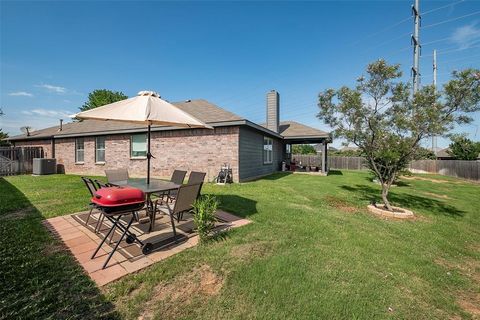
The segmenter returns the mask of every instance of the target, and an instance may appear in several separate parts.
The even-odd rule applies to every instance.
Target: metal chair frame
[[[102,269],[105,269],[113,255],[118,248],[120,244],[126,236],[126,242],[130,244],[136,242],[144,249],[146,249],[146,245],[142,241],[137,238],[136,234],[132,233],[129,229],[135,219],[135,210],[127,210],[111,213],[102,212],[103,214],[112,224],[112,226],[100,243],[93,254],[92,253],[91,259],[94,259],[96,255],[109,236],[110,236],[110,243],[116,228],[117,228],[122,232],[120,238],[116,243],[113,249],[110,253],[103,265]],[[123,223],[121,219],[123,215],[127,215],[131,214],[132,216],[128,223]],[[149,244],[148,250],[142,250],[146,255],[151,249],[151,244]],[[102,210],[100,206],[100,210]]]
[[[177,217],[177,222],[180,222],[184,212],[188,212],[193,209],[193,205],[195,201],[198,197],[200,190],[202,186],[202,183],[197,184],[183,185],[178,189],[176,200],[172,207],[168,202],[161,199],[157,199],[154,203],[154,209],[151,214],[151,222],[150,226],[149,231],[152,231],[154,227],[156,218],[156,212],[165,212],[158,209],[158,205],[165,205],[167,209],[170,219],[172,226],[174,237],[175,242],[176,240],[176,231],[174,219],[175,214]]]

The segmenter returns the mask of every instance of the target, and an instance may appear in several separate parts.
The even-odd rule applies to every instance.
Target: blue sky
[[[353,84],[368,63],[379,58],[402,64],[405,80],[409,80],[412,55],[409,36],[413,29],[410,8],[412,1],[264,2],[172,2],[54,1],[50,2],[0,1],[0,104],[6,116],[0,118],[0,127],[11,134],[18,134],[20,126],[29,125],[38,129],[57,124],[58,120],[78,111],[90,91],[101,88],[122,91],[131,97],[141,90],[154,90],[170,101],[203,98],[256,122],[265,121],[265,93],[271,89],[279,90],[281,97],[281,119],[299,121],[324,130],[330,129],[315,118],[317,93],[327,88]],[[432,49],[438,49],[438,83],[444,83],[452,70],[470,67],[480,68],[480,1],[421,1],[422,27],[420,39],[423,44],[421,63],[422,83],[432,83]],[[468,134],[471,139],[480,140],[480,117],[477,113],[474,124],[457,129]],[[448,146],[448,140],[439,139],[439,146]]]

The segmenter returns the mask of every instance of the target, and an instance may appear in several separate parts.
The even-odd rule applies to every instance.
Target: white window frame
[[[140,133],[138,134],[132,134],[130,137],[130,158],[133,159],[146,159],[147,157],[147,134],[145,133]],[[133,137],[136,136],[141,136],[139,135],[144,135],[145,137],[145,155],[133,155],[134,150],[133,149]],[[139,152],[141,151],[137,151],[135,152]]]
[[[83,138],[76,138],[75,141],[75,163],[78,163],[83,164],[85,159],[85,139]],[[79,154],[80,152],[82,155],[82,159],[80,162],[79,157],[80,159]],[[81,142],[82,148],[80,149],[79,150],[80,140]]]
[[[100,163],[102,164],[106,162],[106,137],[104,136],[99,136],[95,137],[95,163]],[[103,151],[103,160],[99,160],[98,155],[98,151]],[[103,139],[103,148],[99,148],[98,145],[99,144],[98,141],[99,139]]]
[[[272,164],[273,162],[273,139],[269,137],[264,136],[263,143],[263,163],[266,164]]]

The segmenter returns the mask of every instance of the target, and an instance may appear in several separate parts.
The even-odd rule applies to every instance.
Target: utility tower
[[[433,54],[433,83],[434,89],[436,92],[437,84],[437,60],[436,49],[434,49]],[[437,144],[437,138],[434,134],[432,137],[432,151],[435,152],[436,152]]]
[[[420,20],[421,18],[419,8],[419,0],[415,0],[415,2],[412,8],[412,13],[414,17],[414,33],[411,38],[413,46],[413,65],[412,69],[413,83],[413,92],[414,94],[418,91],[419,87],[420,80],[419,59],[421,47],[419,37]]]

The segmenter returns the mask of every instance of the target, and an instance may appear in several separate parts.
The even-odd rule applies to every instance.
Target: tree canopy
[[[9,137],[8,133],[3,132],[3,130],[4,129],[0,128],[0,146],[9,146],[10,144],[9,142],[4,140],[5,139]],[[4,114],[3,110],[0,107],[0,116],[3,116]]]
[[[433,135],[443,136],[456,125],[468,123],[473,120],[467,114],[480,110],[480,70],[470,69],[452,73],[452,79],[439,90],[431,86],[425,86],[412,95],[410,85],[401,81],[400,65],[390,65],[383,59],[367,65],[366,75],[359,78],[355,87],[342,87],[338,89],[328,89],[320,93],[318,104],[320,110],[317,117],[332,127],[336,136],[356,145],[360,149],[367,160],[367,164],[382,186],[382,199],[387,210],[393,210],[388,200],[388,192],[397,175],[407,168],[409,162],[418,157],[420,150],[420,141]]]
[[[308,144],[297,144],[292,146],[292,154],[305,154],[303,155],[312,154],[316,154],[316,150],[315,149],[312,145]]]
[[[475,142],[467,138],[463,135],[452,135],[451,138],[452,142],[449,146],[449,150],[448,153],[456,159],[461,160],[476,160],[480,153],[480,142]]]
[[[108,104],[122,100],[124,100],[128,98],[123,92],[107,90],[108,89],[98,89],[93,91],[88,95],[88,99],[79,109],[82,111],[84,111],[99,107]]]

